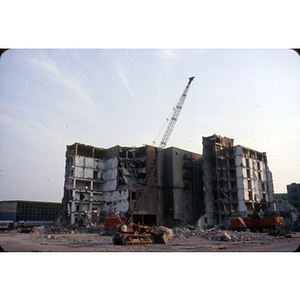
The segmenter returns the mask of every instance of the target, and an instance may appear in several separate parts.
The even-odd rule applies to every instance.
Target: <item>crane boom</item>
[[[178,102],[174,108],[174,110],[172,116],[169,121],[167,128],[164,134],[159,146],[160,149],[164,149],[166,146],[173,130],[183,106],[185,100],[191,83],[193,81],[194,77],[190,77],[187,86],[186,86],[182,95]]]
[[[165,148],[178,118],[183,106],[186,97],[191,83],[195,77],[190,77],[187,85],[185,88],[183,93],[175,107],[172,116],[169,121],[167,128],[165,132],[158,148],[157,157],[153,158],[148,171],[146,179],[148,180],[146,186],[141,189],[141,195],[137,201],[134,208],[129,212],[129,216],[127,220],[127,224],[133,221],[133,214],[137,211],[142,200],[146,198],[150,191],[153,184],[154,177],[154,173],[157,167],[157,164],[161,154],[161,150]]]

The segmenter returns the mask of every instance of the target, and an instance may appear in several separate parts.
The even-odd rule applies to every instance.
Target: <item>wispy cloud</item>
[[[93,98],[89,95],[78,80],[74,76],[70,76],[65,70],[66,68],[62,65],[58,65],[56,61],[52,60],[49,56],[41,51],[36,56],[31,55],[30,62],[31,63],[42,70],[50,80],[62,85],[65,88],[72,92],[75,96],[86,104],[93,104],[94,102]]]
[[[126,88],[126,89],[130,95],[136,106],[140,108],[140,102],[138,101],[137,100],[133,92],[125,75],[121,66],[121,65],[118,64],[117,67],[117,73],[120,77],[122,82]]]
[[[61,62],[58,60],[53,60],[48,54],[41,50],[28,53],[27,63],[33,68],[38,70],[38,73],[45,77],[50,82],[50,89],[44,90],[43,93],[47,95],[47,104],[51,103],[51,111],[45,111],[45,108],[41,107],[40,108],[41,113],[46,113],[53,123],[54,119],[58,123],[60,127],[70,126],[76,122],[80,122],[84,121],[90,124],[99,124],[99,116],[97,113],[101,104],[93,99],[83,85],[81,81],[85,81],[82,71],[80,73],[76,67],[70,67],[67,63]],[[26,109],[23,105],[21,109]],[[35,112],[38,107],[34,107]]]
[[[0,124],[3,129],[4,133],[17,137],[20,143],[26,143],[30,142],[32,148],[34,142],[37,147],[42,141],[44,142],[47,140],[53,140],[51,141],[59,144],[64,141],[61,132],[54,127],[48,126],[36,120],[31,119],[26,122],[17,119],[8,115],[0,114],[1,121]]]
[[[122,69],[121,69],[120,65],[118,65],[117,70],[117,72],[126,88],[128,92],[131,96],[133,98],[134,98],[133,93],[124,74]]]

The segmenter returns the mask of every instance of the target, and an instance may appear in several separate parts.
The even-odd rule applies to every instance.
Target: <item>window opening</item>
[[[94,180],[98,179],[98,171],[94,171],[94,174],[93,179],[96,179]]]

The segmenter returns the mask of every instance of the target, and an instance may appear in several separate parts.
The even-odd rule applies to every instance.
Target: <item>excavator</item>
[[[284,227],[284,222],[283,217],[278,216],[276,217],[261,217],[260,214],[261,209],[265,209],[263,208],[268,205],[265,199],[261,199],[261,201],[255,206],[252,214],[248,217],[243,217],[239,216],[230,218],[230,225],[231,229],[238,230],[244,230],[248,229],[254,232],[263,232],[267,229],[280,227]],[[224,197],[231,201],[230,197],[225,193],[223,189],[219,188],[220,192],[224,195]],[[225,209],[225,213],[227,213],[226,211]]]
[[[250,229],[251,231],[255,232],[260,231],[258,232],[263,232],[268,228],[284,227],[284,222],[283,217],[278,216],[276,217],[264,217],[262,218],[259,213],[261,209],[265,204],[266,206],[266,201],[262,200],[257,207],[255,207],[253,212],[250,217],[244,217],[246,218],[238,217],[234,217],[230,219],[231,227],[231,229],[240,230]]]
[[[188,82],[179,100],[173,109],[173,112],[171,118],[167,118],[168,124],[158,148],[158,152],[156,157],[152,161],[146,177],[147,181],[146,186],[142,187],[141,195],[137,201],[136,206],[128,212],[128,216],[126,224],[119,224],[117,227],[117,231],[113,237],[114,244],[121,245],[141,245],[150,244],[154,242],[159,243],[166,243],[168,239],[169,232],[165,229],[155,226],[150,227],[146,225],[134,224],[133,221],[133,217],[136,211],[137,211],[142,200],[146,198],[152,186],[152,182],[159,158],[160,158],[161,152],[166,146],[176,123],[183,106],[185,100],[192,81],[193,81],[194,77],[190,77]]]

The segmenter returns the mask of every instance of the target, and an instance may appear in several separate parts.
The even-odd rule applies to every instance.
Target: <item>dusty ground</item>
[[[30,233],[4,232],[0,233],[0,245],[4,251],[11,252],[294,252],[298,247],[300,243],[300,233],[293,234],[293,237],[279,236],[272,236],[267,233],[237,232],[226,231],[232,238],[223,240],[221,238],[224,231],[212,232],[208,233],[203,231],[192,230],[174,230],[174,237],[166,244],[155,244],[140,246],[124,246],[114,245],[112,241],[112,236],[104,236],[98,233],[85,233],[79,232],[50,234],[42,231],[37,231]]]

